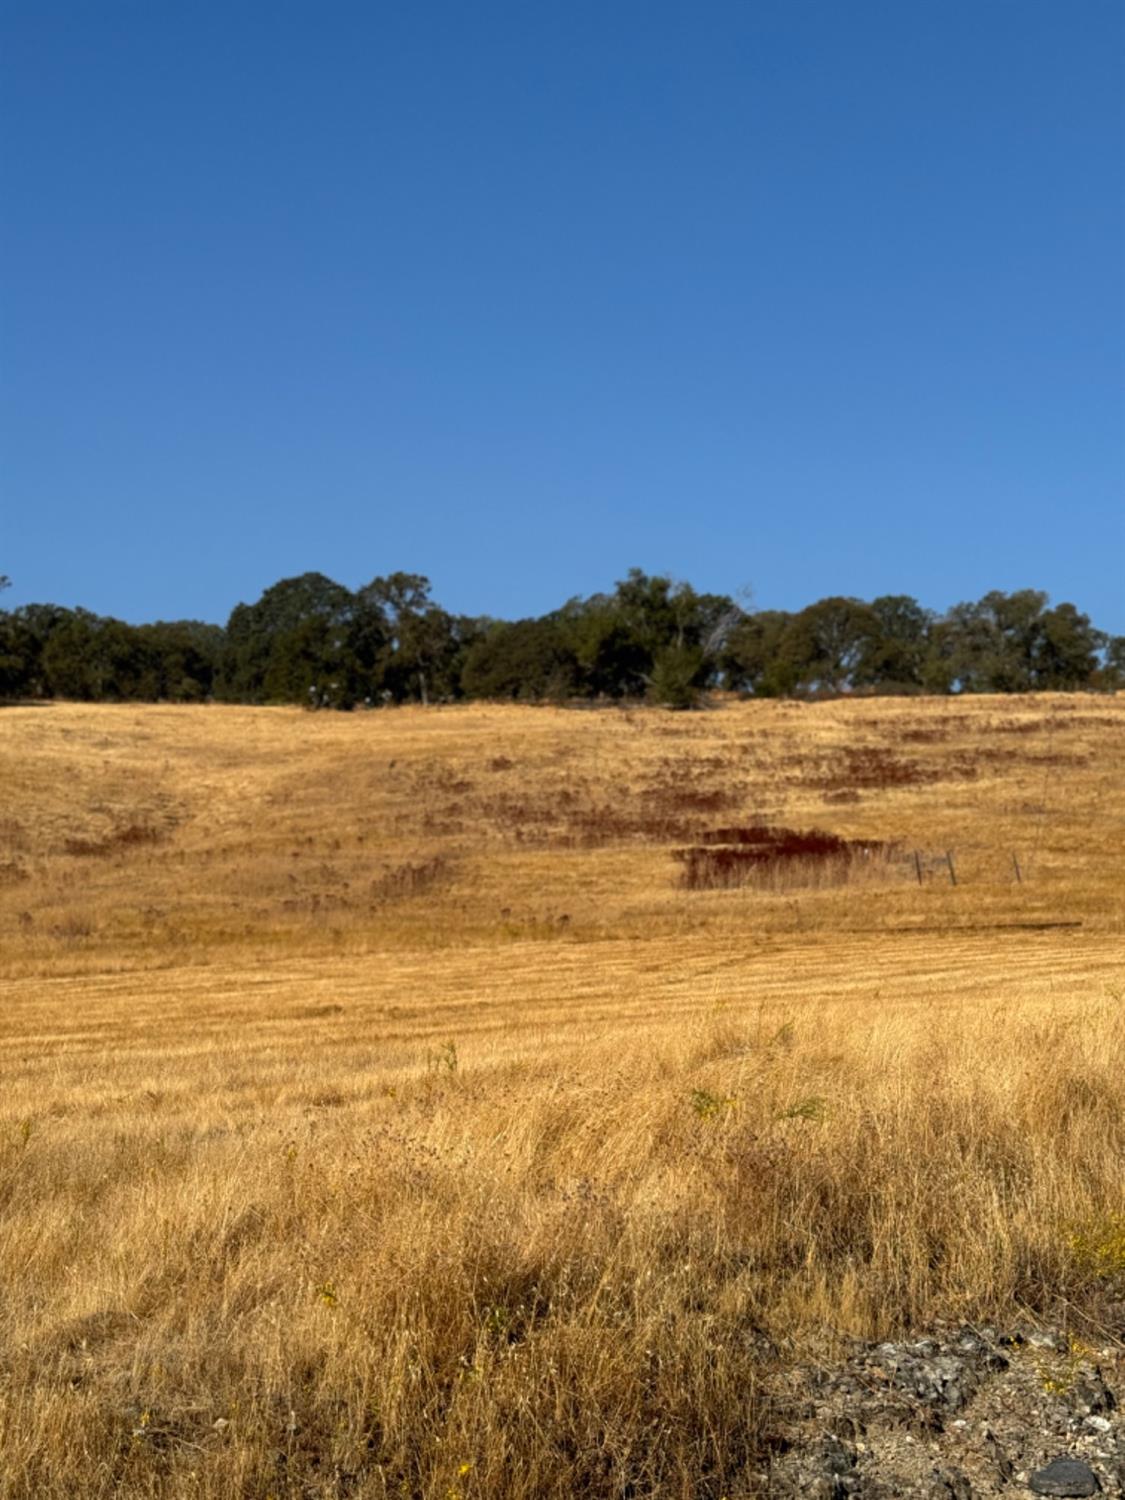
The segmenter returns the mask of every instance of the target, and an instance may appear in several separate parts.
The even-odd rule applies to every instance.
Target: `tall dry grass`
[[[23,873],[2,888],[4,1091],[0,1103],[0,1494],[8,1496],[503,1497],[749,1495],[780,1421],[775,1377],[798,1352],[830,1352],[832,1340],[960,1319],[1086,1318],[1116,1336],[1125,1289],[1125,958],[1111,821],[1125,813],[1117,721],[1071,730],[1068,799],[1042,815],[1043,756],[1060,754],[1053,701],[981,706],[953,742],[903,739],[942,726],[943,705],[825,705],[800,739],[781,706],[685,721],[635,714],[613,747],[598,716],[481,711],[330,721],[286,714],[63,709],[0,717],[9,855]],[[722,794],[752,743],[788,822],[962,850],[963,881],[683,892],[672,855],[687,811],[664,793],[670,729],[678,766],[697,761],[705,795]],[[925,774],[825,804],[846,745],[861,737]],[[1019,757],[959,782],[925,776],[992,739],[987,716],[1016,714],[1041,732],[1019,732]],[[1030,871],[1021,885],[1001,861],[1017,835]],[[132,826],[158,825],[158,838],[114,837]],[[512,800],[543,816],[505,821]]]

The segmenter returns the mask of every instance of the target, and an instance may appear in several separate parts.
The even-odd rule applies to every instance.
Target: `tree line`
[[[475,699],[561,702],[640,699],[687,709],[715,688],[758,696],[1125,689],[1125,636],[1108,636],[1071,602],[1053,605],[1042,591],[992,592],[937,614],[906,595],[824,598],[796,612],[746,609],[730,598],[634,569],[609,592],[575,599],[540,617],[512,621],[452,614],[434,601],[427,578],[399,571],[352,591],[317,572],[280,580],[252,604],[237,604],[224,627],[191,620],[134,625],[79,609],[34,603],[0,613],[0,698],[300,704],[336,708]]]

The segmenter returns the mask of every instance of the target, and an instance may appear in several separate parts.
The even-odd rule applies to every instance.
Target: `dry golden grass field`
[[[1060,1317],[1120,1339],[1125,1222],[1125,697],[1052,697],[727,704],[698,715],[468,706],[341,715],[230,707],[43,706],[0,710],[0,1494],[6,1497],[414,1497],[436,1500],[747,1496],[771,1430],[778,1367],[802,1351],[957,1319]],[[856,841],[831,857],[757,861],[737,832],[764,824]]]

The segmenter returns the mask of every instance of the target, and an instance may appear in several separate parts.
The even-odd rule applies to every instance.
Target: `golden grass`
[[[4,1089],[0,1105],[0,1495],[13,1496],[385,1497],[741,1496],[752,1493],[776,1369],[797,1350],[952,1318],[1114,1317],[1125,1188],[1125,700],[1048,698],[728,705],[705,715],[466,707],[339,716],[231,708],[54,707],[0,711],[0,986]],[[728,890],[684,891],[672,852],[710,828],[765,818],[932,855],[919,886],[912,859],[821,880],[805,869]]]

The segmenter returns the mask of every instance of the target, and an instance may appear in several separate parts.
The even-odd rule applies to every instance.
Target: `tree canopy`
[[[687,583],[633,569],[608,592],[570,600],[545,616],[514,621],[458,616],[438,605],[426,577],[401,571],[378,576],[354,591],[315,571],[277,581],[254,604],[238,603],[224,626],[186,620],[139,625],[51,604],[31,604],[0,613],[0,697],[134,701],[288,703],[337,708],[477,699],[548,701],[645,699],[672,708],[692,708],[706,692],[720,689],[758,696],[812,696],[845,693],[989,693],[1125,688],[1125,637],[1107,635],[1070,601],[1053,605],[1040,590],[995,591],[937,614],[905,595],[823,598],[796,612],[745,609],[726,596],[698,592]]]

